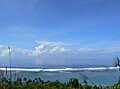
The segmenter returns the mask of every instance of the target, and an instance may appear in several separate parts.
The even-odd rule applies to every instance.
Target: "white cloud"
[[[65,52],[65,51],[64,47],[55,47],[51,49],[50,48],[50,53],[61,53]]]
[[[8,47],[4,45],[0,45],[0,56],[8,56],[9,52]]]
[[[119,55],[120,51],[120,49],[116,48],[117,49],[113,48],[110,49],[106,48],[107,49],[103,48],[105,49],[99,48],[87,48],[71,49],[67,49],[63,42],[53,42],[41,41],[41,44],[35,47],[34,50],[24,49],[19,48],[11,47],[12,56],[16,57],[20,56],[25,57],[36,57],[36,58],[41,56],[44,60],[44,56],[45,57],[51,58],[50,57],[54,58],[54,56],[59,55],[61,58],[62,60],[62,57],[67,58],[71,57],[75,58],[76,56],[76,58],[87,57],[91,57],[93,58],[97,56],[101,57],[99,56],[115,55]],[[9,50],[8,51],[8,46],[2,45],[0,45],[0,56],[8,56]]]
[[[13,48],[11,49],[13,54],[17,54],[20,55],[18,54],[26,55],[31,52],[30,51],[30,50],[23,49],[19,48]]]
[[[53,54],[57,53],[61,53],[65,52],[65,50],[64,46],[66,46],[71,45],[69,43],[61,42],[47,41],[36,41],[36,43],[39,43],[41,45],[46,46],[46,53],[48,54],[50,54],[53,53],[51,54],[55,53]]]
[[[67,43],[61,42],[46,41],[38,41],[36,42],[40,44],[40,45],[35,47],[34,50],[29,50],[18,48],[12,47],[11,50],[13,57],[14,55],[18,55],[21,56],[19,55],[28,56],[39,56],[43,54],[51,55],[49,54],[53,53],[52,54],[58,53],[62,53],[65,52],[65,48],[62,46],[69,45]],[[0,56],[8,56],[9,50],[8,51],[8,46],[2,45],[0,45],[0,51],[1,49],[0,54]]]
[[[36,49],[34,50],[30,53],[27,55],[32,56],[37,56],[45,52],[46,50],[44,46],[42,45],[39,46],[34,48]]]
[[[98,56],[102,56],[105,55],[103,56],[111,55],[109,56],[114,55],[112,56],[120,55],[120,48],[79,48],[78,50],[78,54],[84,55],[83,54],[87,56],[90,55],[94,57],[95,56],[100,55]]]
[[[9,52],[8,51],[6,48],[4,51],[3,49],[0,53],[0,56],[7,56]]]
[[[43,45],[46,46],[66,46],[70,45],[70,43],[60,42],[48,41],[37,41],[35,42]]]
[[[11,56],[14,56],[16,54],[20,54],[18,55],[22,54],[22,55],[27,53],[28,51],[28,50],[17,48],[11,47],[10,52],[11,52]],[[2,57],[7,56],[9,55],[9,51],[8,46],[4,45],[0,45],[0,56],[4,56]]]
[[[80,54],[86,54],[84,55],[95,54],[101,54],[108,53],[110,52],[105,52],[109,49],[97,48],[79,48],[78,51]]]
[[[0,45],[0,49],[4,49],[8,48],[8,46],[2,45]]]
[[[81,61],[81,62],[86,60],[91,62],[98,61],[98,59],[105,59],[109,58],[109,59],[116,56],[116,55],[120,56],[120,49],[118,48],[110,48],[112,49],[105,48],[107,49],[103,48],[86,48],[72,49],[68,49],[64,46],[53,46],[53,45],[49,47],[45,47],[49,44],[45,45],[41,44],[37,46],[33,48],[33,50],[17,48],[13,47],[11,47],[11,50],[12,54],[10,55],[14,56],[11,58],[16,60],[13,60],[17,62],[17,58],[20,61],[24,61],[24,59],[32,59],[29,61],[33,60],[31,61],[36,65],[48,63],[49,65],[49,63],[53,64],[55,63],[59,63],[58,60],[62,61],[61,62],[61,64],[65,62],[72,62],[73,60],[77,60]],[[8,57],[9,49],[8,51],[8,46],[2,45],[0,45],[0,55],[1,59],[3,57]]]
[[[79,51],[82,52],[86,52],[97,51],[99,49],[91,48],[80,48]]]

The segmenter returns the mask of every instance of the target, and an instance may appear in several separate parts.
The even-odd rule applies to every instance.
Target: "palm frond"
[[[117,55],[116,60],[114,63],[114,67],[119,67],[119,72],[120,70],[120,60],[118,56]]]
[[[118,56],[117,55],[116,61],[114,63],[114,67],[120,66],[120,60]]]

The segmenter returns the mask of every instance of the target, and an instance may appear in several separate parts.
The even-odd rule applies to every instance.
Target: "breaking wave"
[[[24,71],[37,72],[70,72],[79,71],[77,72],[82,71],[103,71],[116,70],[119,68],[117,67],[91,67],[87,68],[56,68],[58,69],[50,68],[45,69],[47,68],[43,69],[45,68],[0,68],[0,70],[7,71],[5,70],[9,71],[11,70],[12,71]]]

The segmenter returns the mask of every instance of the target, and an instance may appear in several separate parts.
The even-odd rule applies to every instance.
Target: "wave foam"
[[[106,67],[108,68],[104,67],[97,67],[93,68],[92,67],[88,68],[70,68],[58,69],[60,68],[56,69],[46,69],[38,68],[34,69],[36,68],[31,69],[33,68],[27,69],[29,68],[25,69],[27,68],[7,68],[8,71],[11,71],[9,70],[14,71],[26,71],[37,72],[41,71],[42,72],[64,72],[77,71],[103,71],[107,70],[105,71],[109,70],[107,71],[111,70],[115,70],[119,68],[117,67]],[[7,69],[5,68],[0,68],[0,70],[6,71],[5,70]]]

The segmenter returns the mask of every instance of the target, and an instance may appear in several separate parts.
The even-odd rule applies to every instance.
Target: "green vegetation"
[[[18,78],[15,80],[11,82],[10,78],[8,81],[6,78],[3,78],[1,82],[0,83],[0,89],[120,89],[120,79],[119,77],[118,83],[112,86],[106,86],[106,87],[99,85],[100,86],[94,85],[90,85],[86,82],[88,81],[84,81],[84,84],[79,84],[79,83],[78,79],[74,78],[68,79],[70,80],[66,83],[63,83],[58,80],[54,81],[44,81],[40,78],[36,78],[32,80],[25,78],[24,79]]]

